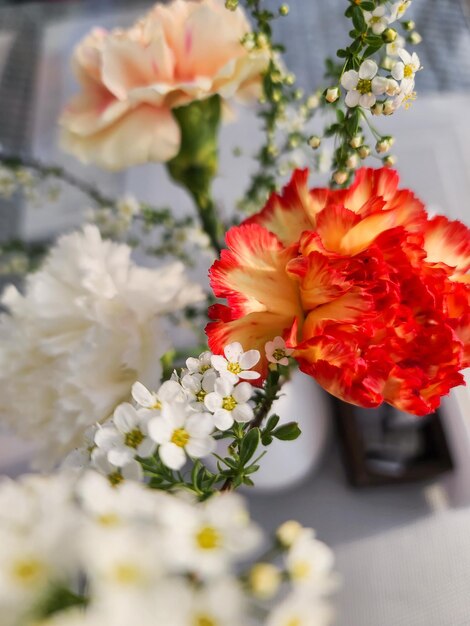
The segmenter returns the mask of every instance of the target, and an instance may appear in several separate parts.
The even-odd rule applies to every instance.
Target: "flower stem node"
[[[336,102],[338,100],[339,96],[339,88],[337,87],[331,87],[326,90],[325,94],[325,98],[327,102],[332,103]]]
[[[289,9],[290,11],[289,5],[285,4],[282,4],[279,8],[279,14],[282,16],[287,16],[289,13]]]
[[[397,38],[398,34],[396,30],[392,28],[387,28],[383,31],[382,36],[382,38],[385,43],[390,43],[394,42]]]
[[[358,154],[361,159],[365,159],[369,156],[371,151],[369,146],[365,145],[363,145],[358,148]]]
[[[321,143],[321,139],[320,137],[316,135],[312,135],[309,139],[308,142],[309,146],[313,149],[316,149],[320,147]]]
[[[239,2],[238,0],[226,0],[225,5],[226,9],[233,11],[234,11],[238,8]]]
[[[333,178],[336,184],[341,185],[345,184],[347,182],[349,175],[347,171],[343,170],[338,170],[333,173]]]

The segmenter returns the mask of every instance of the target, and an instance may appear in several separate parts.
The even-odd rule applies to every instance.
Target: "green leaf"
[[[253,457],[260,442],[260,437],[261,437],[259,428],[252,428],[247,434],[241,442],[240,447],[239,453],[240,459],[240,465],[245,466],[249,460]]]
[[[364,10],[368,11],[372,11],[375,9],[375,5],[374,2],[368,1],[363,1],[362,3],[361,1],[360,7]]]
[[[352,21],[355,27],[358,31],[363,32],[367,30],[367,25],[365,21],[363,12],[361,8],[357,6],[353,8],[352,15]]]
[[[280,419],[278,415],[271,415],[268,420],[265,428],[262,434],[271,432],[276,427],[279,422]]]
[[[290,422],[279,427],[273,431],[272,435],[276,438],[280,440],[287,441],[295,440],[300,436],[301,432],[300,428],[296,422]]]

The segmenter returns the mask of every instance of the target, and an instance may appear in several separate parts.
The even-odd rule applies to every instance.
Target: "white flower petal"
[[[219,372],[227,369],[228,362],[223,356],[217,355],[213,355],[211,358],[211,363],[214,368]]]
[[[235,421],[245,423],[251,421],[254,417],[254,413],[252,408],[247,404],[238,404],[232,412],[232,415]]]
[[[223,379],[233,386],[235,384],[238,382],[238,375],[235,374],[227,370],[223,371],[220,371],[221,380],[222,379]]]
[[[174,380],[166,380],[160,387],[158,391],[158,398],[163,402],[183,402],[186,400],[186,396],[184,390],[178,382]]]
[[[204,403],[208,410],[212,412],[216,411],[222,407],[223,399],[221,395],[215,392],[211,392],[213,393],[208,393],[204,399]]]
[[[404,48],[399,51],[399,56],[402,60],[405,65],[411,64],[412,62],[412,55]]]
[[[395,63],[391,71],[392,76],[395,80],[399,81],[403,79],[404,75],[404,65],[402,62],[399,62]]]
[[[371,79],[377,74],[378,70],[378,66],[376,62],[371,59],[366,59],[361,65],[359,69],[359,78],[364,79]]]
[[[247,401],[251,398],[253,391],[253,387],[248,383],[242,382],[235,387],[232,394],[237,403],[243,403]]]
[[[345,98],[345,102],[348,107],[354,107],[358,105],[359,103],[360,94],[359,92],[354,90],[355,91],[348,91]]]
[[[129,463],[121,468],[122,475],[126,480],[141,481],[143,480],[143,471],[141,465],[136,461],[134,460]]]
[[[341,84],[344,88],[348,90],[352,90],[356,88],[359,80],[359,75],[357,71],[353,70],[349,70],[344,73],[341,79]]]
[[[226,357],[229,362],[237,362],[243,353],[243,349],[242,345],[238,342],[233,342],[225,347],[224,353]]]
[[[361,94],[359,100],[359,105],[364,108],[368,109],[375,104],[376,100],[376,96],[372,94]]]
[[[114,413],[113,417],[113,421],[118,430],[122,433],[127,433],[133,430],[137,425],[139,421],[139,417],[136,411],[132,405],[128,403],[123,403],[117,407]]]
[[[214,413],[213,420],[215,425],[219,430],[223,431],[227,430],[233,426],[234,420],[232,416],[231,412],[224,409],[219,409]]]
[[[161,461],[168,467],[173,470],[177,470],[181,469],[184,465],[186,461],[186,455],[184,449],[171,442],[169,442],[160,446],[158,450]]]
[[[125,446],[120,446],[110,450],[108,453],[108,459],[111,464],[117,467],[122,467],[129,463],[134,459],[135,455],[129,447]]]
[[[216,393],[223,397],[231,396],[233,389],[233,384],[229,380],[224,378],[219,378],[215,383],[214,389]]]
[[[147,458],[153,455],[156,448],[155,442],[148,437],[138,446],[136,451],[138,456],[142,458]]]
[[[199,414],[189,417],[185,425],[185,429],[191,437],[204,437],[210,434],[213,430],[213,420],[212,416],[206,413],[202,413],[204,414]]]
[[[150,437],[157,443],[162,444],[169,441],[171,439],[173,428],[169,422],[165,418],[161,417],[158,417],[151,420],[148,425],[148,429]]]
[[[372,79],[372,92],[376,95],[380,95],[384,94],[389,86],[390,79],[381,76],[377,76]]]
[[[216,444],[215,440],[210,437],[197,437],[195,438],[191,438],[185,448],[187,453],[192,457],[196,458],[200,458],[206,456],[210,454],[215,450]]]
[[[136,403],[143,407],[149,408],[153,405],[155,401],[154,396],[142,383],[136,382],[132,387],[132,396]]]
[[[259,378],[261,376],[259,372],[249,370],[247,371],[243,371],[239,374],[239,378],[241,379],[250,380],[255,380]]]
[[[244,370],[248,370],[258,363],[260,359],[260,354],[258,350],[249,350],[241,355],[239,362],[240,367]]]
[[[94,440],[96,445],[101,449],[107,451],[113,447],[118,446],[122,444],[124,440],[123,435],[113,426],[105,426],[100,428],[99,428],[95,434]]]

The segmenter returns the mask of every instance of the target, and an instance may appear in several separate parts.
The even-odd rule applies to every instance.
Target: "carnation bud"
[[[238,0],[226,0],[225,4],[225,8],[226,8],[229,10],[234,11],[238,8],[238,4],[239,4]]]
[[[408,31],[411,31],[415,29],[415,23],[413,20],[403,21],[402,24],[403,28]]]
[[[348,176],[349,176],[348,172],[343,170],[338,170],[333,173],[333,178],[336,184],[340,185],[344,184],[348,180]]]
[[[277,592],[281,583],[281,574],[279,570],[275,565],[267,563],[259,563],[254,565],[249,574],[249,583],[252,593],[257,597],[264,600],[272,598]]]
[[[410,35],[408,41],[413,45],[417,45],[421,43],[422,41],[422,37],[417,31],[413,31]]]
[[[384,102],[383,110],[383,114],[386,115],[392,115],[395,111],[395,106],[393,102],[394,101],[388,100]]]
[[[396,163],[397,160],[395,156],[391,155],[388,155],[382,159],[382,161],[385,167],[393,167]]]
[[[391,28],[386,28],[382,34],[382,38],[385,43],[391,43],[395,41],[398,35],[397,31],[395,29]]]
[[[382,114],[383,112],[383,104],[379,102],[376,102],[370,109],[372,115],[373,115],[377,116]]]
[[[279,14],[282,16],[287,16],[289,13],[289,6],[286,4],[282,4],[279,8]]]
[[[338,100],[339,96],[339,91],[338,87],[332,87],[327,89],[325,94],[325,98],[329,103],[333,103]]]
[[[365,145],[363,145],[359,147],[357,152],[358,152],[360,158],[363,159],[367,158],[370,154],[370,150],[369,146]]]
[[[294,520],[284,522],[277,530],[276,533],[276,537],[280,544],[285,548],[290,548],[303,531],[302,525],[298,522]]]
[[[352,148],[356,149],[360,147],[363,143],[364,139],[363,135],[357,134],[353,136],[349,142],[349,144]]]
[[[353,169],[357,168],[359,160],[357,154],[354,153],[349,155],[346,161],[346,165],[349,169]]]
[[[308,143],[311,148],[316,149],[321,145],[321,139],[320,137],[316,135],[313,135],[309,138]]]

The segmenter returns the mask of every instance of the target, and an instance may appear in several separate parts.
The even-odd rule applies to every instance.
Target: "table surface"
[[[470,482],[470,466],[459,463],[454,475],[427,485],[394,486],[376,490],[354,491],[347,486],[334,441],[329,443],[321,466],[298,485],[280,493],[251,493],[250,500],[255,517],[269,528],[291,516],[317,529],[318,535],[334,548],[343,585],[337,596],[339,626],[470,626],[470,514],[468,493],[457,501],[450,498],[449,484]],[[420,77],[420,100],[409,110],[379,123],[397,137],[398,168],[404,184],[413,188],[431,208],[468,221],[470,190],[470,37],[462,4],[454,0],[414,0],[414,16],[423,34],[429,36],[420,52],[426,70]],[[129,23],[137,13],[136,7],[151,6],[148,2],[133,3],[133,10],[125,9],[126,2],[79,3],[70,8],[38,3],[13,9],[0,9],[0,73],[11,52],[16,30],[37,15],[41,26],[28,141],[33,154],[60,162],[76,173],[94,180],[114,194],[132,190],[140,199],[174,204],[182,211],[191,210],[186,196],[171,186],[162,167],[146,165],[121,175],[101,173],[81,165],[55,148],[57,115],[75,87],[66,61],[76,41],[96,22],[106,26]],[[332,51],[332,41],[340,43],[344,28],[339,17],[344,1],[312,2],[290,0],[291,18],[278,21],[279,36],[289,45],[289,64],[304,85],[312,88],[321,77],[322,56]],[[252,162],[249,156],[237,160],[232,154],[233,145],[243,145],[248,154],[259,138],[256,116],[250,111],[240,111],[238,121],[222,130],[221,174],[214,191],[227,210],[239,195],[240,182],[247,179]],[[0,209],[0,229],[11,228],[30,238],[41,238],[78,224],[83,216],[83,198],[72,194],[57,205],[40,210],[25,206],[21,221],[12,223]],[[0,466],[15,474],[21,467],[21,449],[9,440],[0,438]],[[0,91],[3,119],[8,119],[8,102],[2,98],[2,80]],[[118,12],[110,13],[109,7],[119,7]]]

